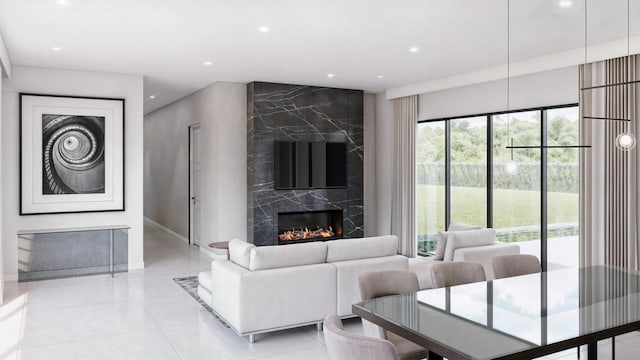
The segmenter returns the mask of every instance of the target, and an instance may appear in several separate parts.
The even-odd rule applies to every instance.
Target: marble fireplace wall
[[[248,211],[247,241],[259,245],[277,245],[277,216],[279,212],[313,211],[342,209],[344,213],[343,231],[344,237],[362,237],[364,233],[363,198],[363,159],[364,155],[363,130],[363,91],[259,82],[252,82],[247,87],[248,124],[247,129],[248,157],[247,161]],[[338,189],[312,189],[276,190],[274,186],[274,153],[276,141],[343,142],[347,143],[347,187]]]

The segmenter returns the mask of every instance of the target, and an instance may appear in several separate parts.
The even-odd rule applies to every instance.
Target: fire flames
[[[317,238],[325,238],[334,237],[335,233],[330,225],[327,230],[319,226],[316,230],[310,230],[307,228],[302,228],[298,230],[294,229],[285,232],[279,235],[280,241],[286,241],[301,240]]]

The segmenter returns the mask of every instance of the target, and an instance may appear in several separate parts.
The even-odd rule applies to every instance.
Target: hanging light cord
[[[508,140],[510,137],[510,112],[509,114],[510,106],[510,2],[511,1],[507,0],[507,118]],[[511,156],[511,160],[513,160],[513,148],[511,151],[512,155]],[[513,139],[511,139],[511,144],[513,147]]]

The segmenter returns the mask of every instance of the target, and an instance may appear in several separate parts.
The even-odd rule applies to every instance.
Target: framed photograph
[[[20,93],[20,215],[111,211],[124,211],[124,99],[96,98],[31,94]]]

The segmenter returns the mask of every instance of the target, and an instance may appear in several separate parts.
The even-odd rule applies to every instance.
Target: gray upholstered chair
[[[362,359],[373,360],[399,360],[400,358],[394,345],[388,340],[373,338],[348,332],[343,329],[341,321],[337,315],[328,315],[324,321],[324,335],[327,349],[332,360],[358,360]]]
[[[486,281],[486,277],[484,269],[480,263],[456,261],[454,262],[445,262],[433,264],[431,267],[431,275],[434,288],[439,288],[453,286],[470,283]]]
[[[518,276],[541,272],[541,267],[540,262],[536,256],[521,254],[519,255],[498,255],[493,258],[493,266],[495,278],[498,279],[509,277]]]
[[[362,274],[358,277],[358,283],[360,299],[364,301],[384,296],[401,294],[419,291],[419,285],[417,275],[412,271],[390,270],[388,271],[370,272]],[[364,319],[362,321],[365,335],[381,339],[386,339],[394,344],[402,360],[414,360],[427,358],[428,354],[428,350],[400,336],[385,330],[378,326]]]

